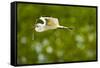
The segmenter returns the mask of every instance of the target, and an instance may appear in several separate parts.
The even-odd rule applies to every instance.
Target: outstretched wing
[[[49,17],[45,17],[47,27],[48,26],[58,26],[59,24],[59,22],[57,18]]]

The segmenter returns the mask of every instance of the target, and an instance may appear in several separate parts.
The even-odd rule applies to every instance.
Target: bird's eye
[[[38,19],[37,22],[38,23],[39,23],[43,24],[44,22],[42,20]]]

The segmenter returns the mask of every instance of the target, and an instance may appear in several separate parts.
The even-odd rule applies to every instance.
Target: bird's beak
[[[35,26],[35,25],[33,25],[32,27],[34,30]]]
[[[36,19],[35,24],[37,23],[38,19]]]
[[[32,28],[30,29],[34,30],[35,29],[35,25],[32,25]]]

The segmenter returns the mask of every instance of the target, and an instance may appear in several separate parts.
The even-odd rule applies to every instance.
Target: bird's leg
[[[73,30],[72,29],[74,28],[62,26],[58,26],[58,28],[65,29]]]

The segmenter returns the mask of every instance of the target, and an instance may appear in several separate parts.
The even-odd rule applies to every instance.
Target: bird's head
[[[35,29],[37,32],[41,32],[45,30],[44,27],[46,23],[46,21],[44,17],[40,17],[40,18],[36,20],[37,25],[36,23],[35,28]]]
[[[40,23],[37,23],[35,27],[35,30],[38,32],[40,32],[44,31],[44,25]]]

